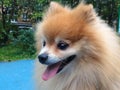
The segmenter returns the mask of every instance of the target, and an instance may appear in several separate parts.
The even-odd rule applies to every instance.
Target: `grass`
[[[11,46],[13,45],[10,45],[6,46],[0,47],[0,61],[11,61],[23,59],[35,59],[36,55],[35,54],[31,55],[27,52],[21,51],[21,49],[16,47]]]

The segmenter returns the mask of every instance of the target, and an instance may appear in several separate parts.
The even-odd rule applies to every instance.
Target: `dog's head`
[[[92,5],[89,5],[81,4],[77,7],[71,10],[71,9],[62,6],[57,3],[53,2],[51,2],[50,7],[48,10],[48,11],[44,17],[42,22],[38,24],[36,35],[37,41],[38,58],[41,64],[48,65],[48,66],[43,75],[43,79],[46,80],[47,80],[52,77],[56,74],[63,70],[65,66],[70,65],[68,64],[74,61],[79,59],[78,58],[88,55],[92,58],[93,50],[97,50],[96,49],[94,46],[95,44],[98,48],[99,47],[96,41],[96,36],[94,39],[93,27],[91,26],[94,22],[95,24],[96,15],[93,9]],[[92,41],[92,42],[89,41],[93,40]],[[93,57],[94,59],[94,56]]]

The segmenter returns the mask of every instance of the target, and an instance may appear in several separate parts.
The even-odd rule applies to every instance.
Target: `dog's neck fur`
[[[67,71],[64,71],[60,73],[50,80],[42,82],[41,85],[41,87],[43,83],[43,88],[39,89],[42,90],[119,90],[114,88],[117,87],[118,89],[117,83],[112,77],[112,75],[107,76],[106,74],[105,76],[105,72],[104,74],[100,68],[102,68],[97,66],[96,65],[96,69],[94,64],[94,67],[93,64],[89,64],[86,66],[84,66],[84,61],[81,65],[83,66],[76,66],[76,68],[71,68],[71,72],[69,71],[71,73],[67,73]],[[44,88],[47,87],[47,89]],[[115,76],[114,74],[113,76]],[[78,74],[75,74],[76,73]],[[44,86],[45,85],[47,86]]]

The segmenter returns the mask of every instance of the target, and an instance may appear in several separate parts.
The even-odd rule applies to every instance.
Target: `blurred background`
[[[42,20],[42,16],[44,15],[44,12],[47,8],[48,7],[51,0],[0,0],[0,61],[10,61],[24,59],[35,59],[36,55],[36,51],[34,45],[35,41],[34,40],[35,24],[40,21]],[[107,23],[112,27],[113,27],[115,31],[119,34],[120,32],[120,0],[85,0],[87,4],[88,3],[92,3],[99,16],[104,19],[106,23]],[[73,8],[81,1],[79,0],[53,0],[51,1],[56,1],[62,3],[63,5],[67,5],[72,8]]]

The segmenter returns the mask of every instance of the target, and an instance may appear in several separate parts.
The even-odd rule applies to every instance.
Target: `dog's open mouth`
[[[77,55],[71,55],[70,57],[66,58],[66,59],[51,65],[49,65],[45,71],[42,76],[42,79],[46,81],[47,80],[51,78],[61,71],[64,67],[70,63],[76,56]]]

